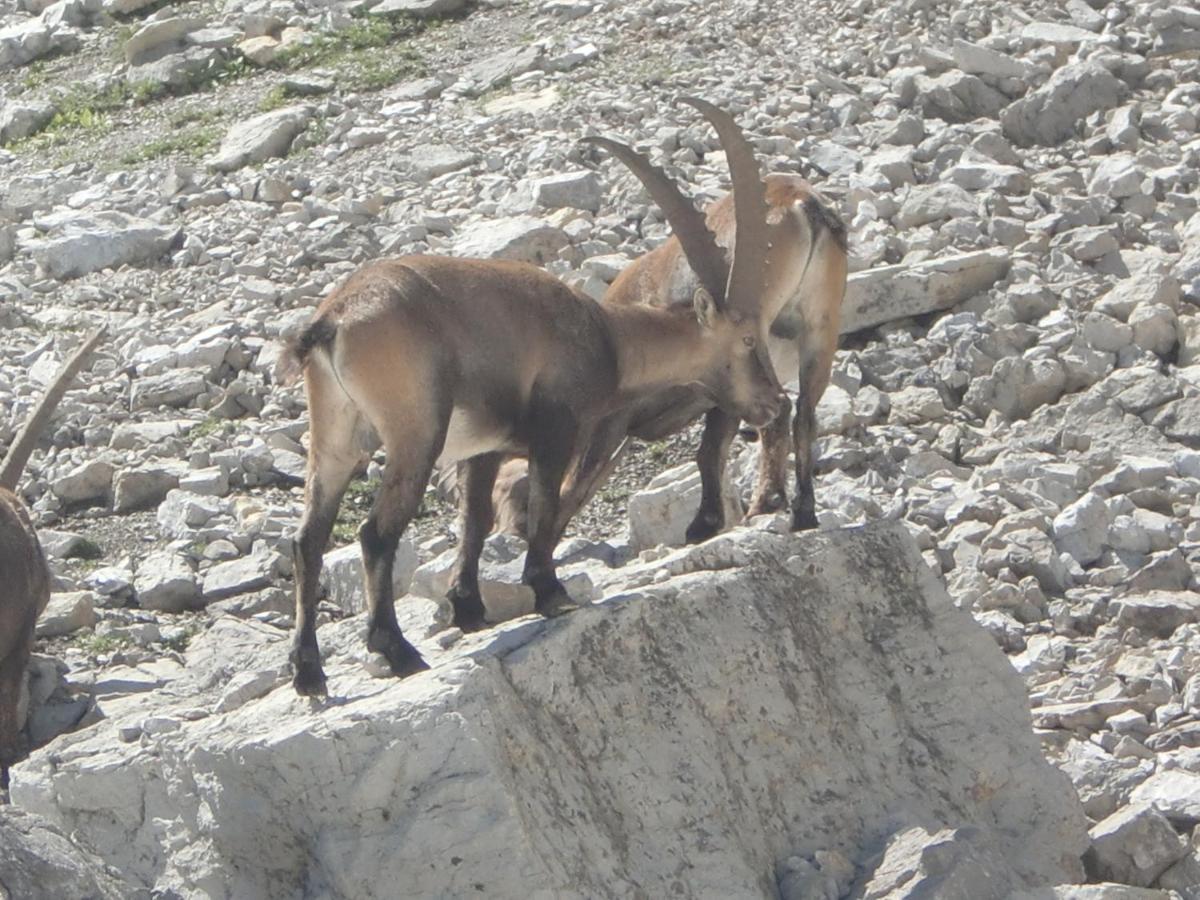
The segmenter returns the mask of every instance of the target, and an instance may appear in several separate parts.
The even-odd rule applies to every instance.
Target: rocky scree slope
[[[629,259],[665,238],[666,229],[629,177],[580,153],[574,139],[595,129],[637,140],[707,196],[722,190],[725,168],[714,137],[668,100],[676,92],[700,93],[737,111],[771,169],[810,171],[852,225],[854,261],[846,339],[823,403],[818,507],[824,528],[889,518],[903,522],[958,604],[984,624],[1026,680],[1044,750],[1074,782],[1092,826],[1091,877],[1196,896],[1200,776],[1200,619],[1195,598],[1200,540],[1200,219],[1197,200],[1200,21],[1185,3],[752,3],[617,2],[481,3],[429,19],[395,18],[407,5],[189,4],[139,10],[84,0],[4,7],[0,37],[0,285],[2,445],[80,329],[103,318],[117,336],[61,410],[24,489],[41,522],[59,583],[31,680],[30,736],[39,744],[184,676],[188,640],[228,614],[284,635],[288,622],[289,531],[296,523],[305,426],[302,398],[270,381],[279,339],[299,325],[322,293],[361,262],[382,253],[437,252],[533,259],[597,295]],[[661,473],[647,491],[629,496],[639,477],[681,457],[685,440],[643,451],[605,494],[569,551],[613,566],[682,532],[696,488],[687,471]],[[402,551],[416,591],[435,594],[451,535],[428,523]],[[520,546],[492,541],[487,586],[499,616],[525,611],[511,564]],[[354,548],[331,558],[329,616],[356,611]],[[600,594],[604,572],[581,562],[573,591]],[[753,448],[742,448],[733,479],[744,491]],[[338,535],[352,540],[350,513]]]

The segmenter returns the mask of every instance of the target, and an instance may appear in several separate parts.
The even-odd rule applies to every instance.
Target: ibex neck
[[[610,306],[605,303],[604,307],[615,336],[619,370],[619,391],[624,396],[682,385],[700,381],[706,369],[706,349],[703,344],[704,333],[691,308],[658,308],[643,306]]]

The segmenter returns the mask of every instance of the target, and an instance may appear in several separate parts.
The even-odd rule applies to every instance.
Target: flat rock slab
[[[1079,120],[1097,111],[1114,108],[1125,96],[1125,87],[1113,74],[1097,63],[1091,61],[1064,66],[1057,70],[1044,86],[1005,108],[1000,116],[1005,136],[1020,146],[1053,146],[1072,136]],[[1084,31],[1090,40],[1096,37]]]
[[[81,849],[62,831],[40,817],[14,806],[2,806],[0,810],[0,885],[5,897],[20,898],[51,897],[57,898],[86,897],[95,900],[121,900],[133,896],[129,885],[101,859]]]
[[[207,163],[212,170],[225,172],[233,171],[246,165],[286,155],[296,137],[307,128],[311,114],[306,106],[293,106],[263,114],[234,125],[226,134],[217,153]]]
[[[45,238],[30,242],[28,249],[39,266],[53,278],[67,280],[105,269],[127,265],[140,266],[154,262],[175,246],[182,233],[178,226],[163,225],[118,211],[84,212],[69,211],[35,218],[35,225],[46,234]]]
[[[40,752],[14,770],[13,801],[68,829],[138,884],[189,895],[258,900],[319,890],[335,896],[378,896],[380,885],[401,885],[410,896],[646,896],[776,897],[775,865],[833,847],[855,855],[886,840],[898,818],[973,827],[978,852],[1004,860],[1013,886],[1080,881],[1079,857],[1087,843],[1085,819],[1068,779],[1046,763],[1031,730],[1023,685],[991,638],[949,600],[903,526],[889,524],[796,537],[741,529],[624,572],[620,591],[574,614],[550,621],[529,617],[442,647],[413,633],[434,669],[402,681],[372,678],[360,660],[364,622],[351,618],[321,628],[331,700],[314,704],[256,674],[267,692],[224,714],[214,709],[234,672],[270,672],[286,660],[287,633],[256,623],[219,623],[189,647],[185,679]],[[149,720],[172,724],[124,745],[116,735]],[[212,712],[193,722],[182,713],[198,707]]]
[[[1010,262],[1009,252],[1002,247],[942,258],[913,265],[898,265],[875,268],[849,275],[842,308],[841,333],[846,334],[899,318],[917,315],[951,307],[987,290],[1007,273]]]
[[[409,15],[419,18],[431,18],[454,15],[466,8],[468,0],[383,0],[369,10],[372,15]]]

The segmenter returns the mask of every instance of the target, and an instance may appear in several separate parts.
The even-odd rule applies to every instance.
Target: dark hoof
[[[688,527],[685,533],[686,543],[695,544],[705,541],[718,534],[723,528],[724,524],[723,517],[711,514],[699,513]]]
[[[316,659],[310,658],[298,658],[293,654],[292,664],[293,668],[293,686],[299,696],[327,696],[326,678],[318,656]]]
[[[485,609],[478,592],[469,592],[454,586],[445,596],[451,604],[454,612],[452,624],[457,627],[465,633],[482,631],[489,627],[485,619]]]
[[[791,531],[800,531],[813,530],[818,528],[818,521],[814,510],[797,510],[793,512],[791,524]]]
[[[538,598],[535,607],[535,612],[547,618],[553,618],[577,610],[580,606],[574,602],[560,585],[555,591],[544,598]]]
[[[385,656],[394,675],[401,678],[426,670],[430,668],[418,652],[407,640],[397,633],[379,629],[371,633],[368,639],[368,648]]]
[[[786,495],[779,493],[774,493],[763,497],[753,498],[745,517],[748,519],[754,516],[772,514],[788,508]]]

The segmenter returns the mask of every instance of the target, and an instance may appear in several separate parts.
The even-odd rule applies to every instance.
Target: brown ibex
[[[795,448],[796,487],[791,512],[794,531],[816,527],[813,473],[816,426],[815,408],[827,385],[838,337],[840,313],[848,269],[846,229],[836,214],[803,177],[773,173],[764,179],[767,216],[774,223],[773,236],[763,252],[766,271],[756,302],[771,323],[769,349],[777,372],[797,372],[799,390],[794,421],[788,403],[775,421],[758,430],[761,442],[757,476],[747,516],[787,508],[787,460],[790,442]],[[647,410],[631,423],[631,434],[648,439],[662,438],[706,413],[705,427],[697,458],[702,484],[702,500],[686,534],[689,543],[701,541],[724,529],[722,484],[729,448],[738,425],[737,417],[699,397],[690,405],[673,396]],[[701,278],[676,236],[628,265],[608,289],[603,300],[609,305],[671,308],[686,303]],[[752,149],[732,117],[707,103],[685,100],[701,110],[718,132],[733,172],[733,190],[701,212],[681,203],[675,217],[688,219],[693,230],[707,228],[721,249],[710,257],[722,273],[734,255],[742,197],[763,192],[756,168],[753,183],[739,176],[732,157],[753,156]],[[521,523],[504,491],[498,490],[495,500],[502,523]],[[503,466],[502,483],[518,485],[522,462],[514,459]]]
[[[326,297],[285,358],[280,374],[285,380],[302,368],[309,408],[310,436],[305,510],[294,546],[298,611],[291,654],[296,692],[308,696],[326,691],[314,622],[319,572],[340,499],[374,434],[386,450],[386,463],[378,495],[359,533],[366,578],[369,647],[385,655],[393,673],[403,676],[428,667],[418,652],[401,634],[393,608],[392,563],[399,539],[416,511],[435,463],[457,463],[463,527],[458,570],[449,595],[456,624],[465,630],[484,628],[484,609],[478,587],[478,557],[493,520],[491,490],[504,455],[529,457],[528,548],[522,580],[534,590],[536,610],[549,616],[571,605],[556,572],[553,553],[568,516],[606,473],[609,461],[647,398],[696,395],[758,426],[776,420],[784,398],[766,350],[768,321],[757,311],[770,236],[765,204],[748,189],[736,212],[739,247],[728,275],[703,220],[679,214],[686,203],[663,172],[622,144],[594,138],[628,163],[664,207],[698,280],[687,306],[601,305],[530,264],[423,256],[368,263]],[[730,154],[735,168],[755,165]]]
[[[104,333],[102,326],[93,332],[64,364],[16,437],[0,467],[0,791],[7,791],[10,767],[21,755],[18,710],[23,683],[33,644],[36,621],[48,603],[50,594],[50,573],[32,520],[16,491],[22,472],[53,412]]]

